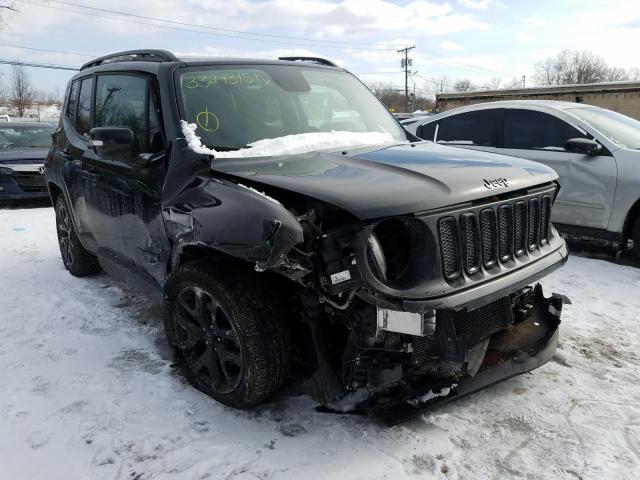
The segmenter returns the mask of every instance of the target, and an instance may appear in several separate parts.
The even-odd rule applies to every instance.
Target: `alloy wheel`
[[[243,366],[241,343],[235,327],[231,321],[227,313],[213,296],[205,290],[196,286],[188,286],[181,290],[176,300],[174,320],[178,342],[177,346],[189,368],[196,376],[199,382],[217,392],[222,394],[232,392],[239,384],[242,378]]]
[[[72,265],[74,260],[73,247],[71,239],[71,236],[73,232],[68,210],[66,205],[61,205],[56,212],[56,222],[59,244],[62,257],[65,265]]]

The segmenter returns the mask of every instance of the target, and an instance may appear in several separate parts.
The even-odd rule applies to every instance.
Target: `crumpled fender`
[[[212,178],[208,156],[195,153],[188,148],[183,138],[174,143],[163,194],[162,205],[168,235],[173,244],[171,259],[172,268],[178,264],[182,252],[186,246],[205,246],[239,259],[254,263],[259,271],[278,266],[283,262],[288,251],[294,246],[303,242],[303,230],[296,217],[277,201],[253,189],[222,179]]]

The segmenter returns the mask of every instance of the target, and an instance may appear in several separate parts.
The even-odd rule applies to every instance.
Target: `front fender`
[[[174,204],[164,207],[165,219],[169,236],[173,243],[172,260],[172,269],[178,265],[184,248],[191,246],[208,247],[225,254],[254,264],[259,271],[278,266],[285,261],[286,254],[294,246],[303,242],[303,230],[296,217],[278,202],[252,189],[224,180],[200,178],[176,197]]]

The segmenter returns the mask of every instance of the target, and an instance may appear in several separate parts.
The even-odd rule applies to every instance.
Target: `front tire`
[[[79,240],[73,224],[68,206],[62,194],[59,194],[56,200],[55,207],[56,227],[59,246],[63,262],[65,267],[72,275],[81,277],[99,272],[101,268],[96,257],[85,249],[82,245]]]
[[[632,235],[632,239],[633,241],[636,257],[640,262],[640,216],[636,221]]]
[[[223,404],[241,409],[247,409],[262,403],[279,389],[286,377],[288,368],[288,340],[285,313],[273,293],[269,293],[255,273],[237,266],[225,269],[221,265],[205,260],[197,260],[181,266],[168,282],[165,292],[168,300],[165,304],[165,327],[168,341],[183,372],[192,385]]]

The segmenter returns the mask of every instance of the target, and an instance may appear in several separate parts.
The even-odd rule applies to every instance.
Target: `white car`
[[[632,240],[636,250],[640,255],[640,122],[617,112],[589,105],[566,102],[538,100],[521,100],[477,104],[450,110],[404,127],[422,139],[453,146],[515,156],[543,163],[553,168],[559,175],[560,190],[553,211],[552,219],[557,228],[567,236],[622,247]]]

